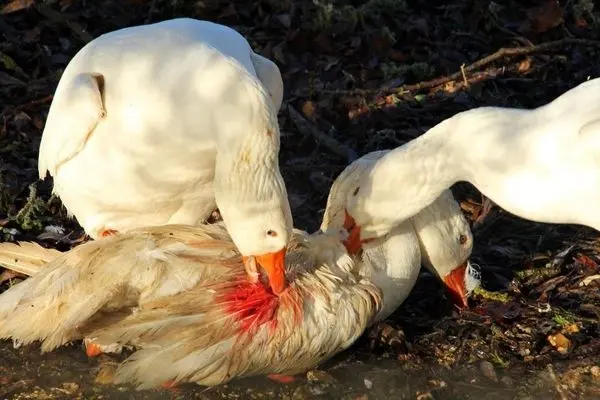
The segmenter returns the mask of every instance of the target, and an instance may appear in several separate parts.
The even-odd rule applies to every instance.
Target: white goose
[[[283,87],[280,72],[275,64],[252,51],[247,40],[233,29],[210,22],[184,18],[122,29],[102,35],[84,46],[72,59],[62,75],[49,111],[40,146],[38,165],[41,180],[49,173],[54,179],[54,189],[67,209],[93,238],[138,227],[168,224],[196,224],[204,222],[217,205],[235,244],[251,266],[251,255],[267,272],[274,291],[278,293],[284,289],[284,250],[293,226],[286,190],[278,165],[280,141],[277,113],[282,101]]]
[[[402,265],[422,265],[443,280],[456,302],[462,306],[467,306],[466,297],[478,283],[477,273],[470,266],[465,255],[471,252],[473,245],[473,238],[469,225],[449,190],[445,190],[430,206],[426,207],[412,218],[395,226],[389,233],[374,240],[367,240],[356,247],[344,228],[348,229],[348,220],[344,206],[348,195],[354,192],[361,181],[367,177],[378,161],[390,151],[384,150],[369,153],[356,160],[342,171],[333,184],[330,191],[320,231],[333,233],[339,230],[350,253],[356,253],[362,248],[364,259],[374,259],[373,264],[381,268],[368,267],[365,273],[383,291],[384,299],[392,296],[391,307],[380,314],[381,319],[386,318],[397,306],[403,302],[413,286],[417,276],[405,274],[418,274],[418,269],[401,268]],[[466,260],[462,265],[456,265],[452,260]],[[400,202],[392,207],[402,207]],[[415,248],[420,248],[419,253],[415,252]],[[381,245],[382,240],[386,245]]]
[[[176,383],[189,381],[213,386],[237,377],[273,373],[293,374],[312,367],[351,345],[362,333],[368,324],[389,314],[404,300],[417,278],[423,248],[423,258],[443,278],[458,268],[462,274],[456,286],[465,286],[464,268],[473,246],[469,226],[454,200],[447,193],[413,219],[419,236],[409,222],[365,246],[364,251],[350,256],[340,241],[341,222],[335,217],[326,222],[328,232],[310,235],[296,230],[288,247],[287,274],[290,285],[278,298],[262,285],[246,281],[241,259],[222,224],[192,227],[168,226],[141,228],[81,245],[52,261],[35,275],[0,295],[0,337],[16,339],[23,344],[42,339],[42,351],[48,351],[69,341],[86,337],[88,354],[93,355],[101,351],[119,351],[122,345],[139,348],[116,372],[116,382],[135,382],[142,388],[153,387],[168,381]],[[345,184],[341,183],[329,199],[329,208],[344,209],[334,201],[345,198]],[[0,254],[9,254],[8,261],[14,259],[17,246],[2,244]],[[467,242],[458,239],[467,236]]]
[[[400,222],[414,215],[437,198],[442,191],[459,181],[468,181],[499,206],[520,217],[537,222],[582,224],[600,230],[600,213],[597,206],[600,202],[600,192],[597,187],[600,180],[600,79],[593,79],[577,86],[546,105],[532,110],[485,107],[462,112],[440,123],[421,136],[388,153],[347,197],[348,226],[354,226],[352,240],[360,241],[384,235]]]

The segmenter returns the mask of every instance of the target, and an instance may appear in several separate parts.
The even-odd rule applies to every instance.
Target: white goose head
[[[455,301],[462,306],[466,306],[466,297],[478,279],[473,277],[469,262],[473,246],[473,238],[470,227],[450,191],[445,191],[429,206],[413,217],[391,228],[387,234],[359,241],[353,229],[353,221],[346,211],[347,199],[357,189],[359,182],[364,182],[377,160],[384,156],[388,151],[375,151],[367,154],[349,165],[338,177],[332,186],[321,227],[321,231],[336,232],[345,238],[344,243],[350,254],[356,254],[362,250],[362,257],[367,270],[380,271],[371,276],[384,292],[384,303],[391,297],[391,303],[384,304],[383,319],[405,299],[416,281],[421,263],[441,279],[452,294]],[[390,207],[401,207],[401,204],[391,204]],[[390,290],[386,291],[385,287],[391,285]]]
[[[280,100],[272,99],[264,86],[257,84],[256,80],[245,71],[240,71],[239,80],[245,79],[249,81],[245,93],[246,99],[237,99],[240,105],[238,115],[230,117],[227,123],[232,133],[246,130],[248,134],[243,138],[221,135],[215,168],[214,191],[216,203],[233,241],[241,253],[250,272],[256,272],[256,264],[260,265],[265,271],[274,293],[279,294],[285,289],[285,248],[291,237],[293,221],[285,185],[279,166],[280,136],[277,115],[272,103]],[[239,117],[242,112],[246,114],[243,118]],[[249,126],[247,121],[254,121]]]

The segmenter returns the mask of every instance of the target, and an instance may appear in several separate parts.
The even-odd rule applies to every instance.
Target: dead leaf
[[[519,63],[517,67],[518,72],[523,73],[524,73],[528,72],[531,68],[531,59],[528,57]]]
[[[61,0],[59,4],[60,4],[61,11],[65,11],[71,6],[72,6],[75,0]]]
[[[392,60],[400,63],[404,62],[408,59],[407,55],[403,52],[399,51],[400,50],[391,49],[388,54],[388,58]]]
[[[575,23],[578,28],[582,28],[584,29],[589,27],[589,26],[588,22],[584,19],[582,18],[578,18],[575,22]]]
[[[43,120],[36,116],[33,117],[33,122],[36,128],[40,130],[44,127],[44,123]]]
[[[7,4],[0,10],[0,14],[7,14],[18,11],[28,8],[34,4],[34,0],[13,0]]]
[[[33,43],[39,41],[39,39],[41,32],[41,27],[37,26],[33,28],[25,32],[25,33],[22,38],[25,43]]]
[[[285,60],[285,56],[283,50],[283,48],[285,44],[285,42],[283,42],[272,48],[273,56],[274,58],[282,64],[286,64]]]
[[[280,22],[284,27],[289,29],[291,26],[291,15],[288,13],[284,14],[280,14],[275,16],[274,18]]]
[[[417,392],[416,396],[416,400],[433,400],[434,398],[431,392]]]
[[[3,86],[25,86],[26,84],[25,82],[6,73],[2,71],[0,71],[0,85]]]
[[[575,259],[578,261],[583,265],[588,268],[595,269],[598,267],[598,264],[591,258],[587,256],[582,254],[578,254],[578,257]]]
[[[585,277],[579,284],[580,287],[589,285],[591,283],[599,279],[600,279],[600,274],[595,274],[597,275],[593,275]]]
[[[227,6],[219,16],[219,18],[231,17],[232,16],[237,16],[237,12],[234,4],[230,2],[229,6]]]
[[[543,5],[531,9],[527,11],[527,14],[529,21],[527,21],[530,29],[537,33],[541,33],[556,27],[563,23],[564,12],[559,3],[558,0],[547,0]]]
[[[569,348],[571,344],[571,341],[565,336],[562,333],[558,333],[554,335],[548,335],[547,339],[548,341],[559,353],[563,354],[567,353]]]
[[[566,333],[577,333],[579,332],[579,328],[577,324],[573,323],[564,327],[563,331]]]
[[[305,117],[309,119],[310,120],[314,121],[316,108],[313,102],[309,100],[309,101],[304,102],[302,106],[302,111]]]
[[[77,383],[73,382],[64,382],[66,383],[62,383],[62,391],[66,393],[67,394],[72,394],[76,393],[79,389],[79,385]]]

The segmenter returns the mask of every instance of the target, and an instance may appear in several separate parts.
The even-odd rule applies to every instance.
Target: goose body
[[[280,270],[272,273],[277,292],[283,290],[283,250],[292,230],[292,219],[285,186],[278,165],[280,137],[276,113],[281,105],[283,89],[280,72],[275,64],[252,51],[246,39],[233,29],[210,22],[181,18],[148,25],[130,27],[105,34],[88,43],[72,59],[62,75],[49,111],[40,146],[38,168],[42,180],[48,172],[54,179],[54,191],[91,237],[96,238],[106,233],[123,232],[137,227],[170,224],[195,225],[204,222],[217,206],[236,245],[244,256],[263,256],[263,268]],[[269,258],[280,260],[277,266],[269,265]]]
[[[458,270],[463,285],[472,243],[461,244],[455,234],[471,236],[469,226],[451,195],[445,195],[408,223],[387,235],[364,245],[362,251],[350,254],[344,245],[344,229],[335,211],[326,213],[326,229],[312,234],[295,230],[287,248],[286,271],[289,287],[278,297],[258,283],[248,282],[240,255],[222,224],[194,226],[165,226],[140,228],[83,244],[53,260],[36,274],[0,295],[0,337],[12,338],[24,343],[42,340],[42,350],[47,351],[73,340],[85,338],[89,349],[119,349],[123,346],[133,346],[138,350],[120,366],[116,374],[116,382],[133,382],[146,389],[168,381],[181,382],[190,381],[205,385],[220,384],[236,377],[273,373],[294,374],[314,366],[351,345],[370,323],[385,317],[401,304],[416,281],[421,260],[443,278]],[[345,184],[341,183],[328,201],[328,210],[344,209],[335,202],[345,198]],[[353,179],[353,173],[340,178]],[[14,244],[9,250],[15,254]]]
[[[593,79],[577,86],[546,105],[531,110],[494,107],[482,107],[460,113],[440,123],[419,137],[390,152],[381,158],[361,183],[358,193],[349,193],[347,211],[359,227],[362,240],[380,236],[436,200],[442,191],[459,181],[468,181],[502,208],[522,218],[538,222],[582,224],[600,230],[600,213],[596,211],[600,196],[597,186],[600,176],[600,105],[600,79]],[[403,204],[392,208],[391,204]]]

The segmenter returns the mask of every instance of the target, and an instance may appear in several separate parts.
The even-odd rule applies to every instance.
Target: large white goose
[[[582,224],[600,230],[600,192],[598,185],[600,178],[600,79],[593,79],[579,85],[547,104],[532,110],[491,107],[478,108],[460,113],[440,123],[419,137],[390,152],[380,161],[347,198],[348,226],[354,226],[352,238],[359,241],[381,236],[434,201],[442,191],[459,181],[468,181],[499,206],[520,217],[537,222]]]
[[[246,281],[241,258],[222,224],[202,226],[165,226],[135,229],[125,233],[86,243],[58,257],[33,276],[0,295],[0,337],[16,339],[23,344],[42,339],[42,350],[47,351],[72,340],[86,338],[88,354],[93,355],[101,351],[120,351],[121,346],[133,346],[138,349],[117,371],[116,382],[135,382],[142,388],[156,386],[165,382],[195,382],[205,385],[219,384],[237,377],[264,374],[293,374],[314,366],[351,345],[370,323],[387,316],[403,301],[416,281],[422,258],[441,277],[454,276],[453,290],[466,285],[465,267],[472,248],[472,238],[468,223],[448,191],[423,212],[386,235],[367,244],[358,253],[348,254],[339,237],[346,235],[336,217],[326,222],[327,231],[310,235],[296,230],[288,248],[287,275],[290,285],[278,298],[262,285]],[[329,200],[329,207],[344,209],[334,202],[345,199],[344,188],[349,186],[341,183]],[[15,245],[2,244],[0,250],[10,264],[18,250]],[[362,173],[356,168],[347,177]],[[458,269],[461,276],[451,272]]]
[[[105,34],[87,44],[70,61],[58,84],[43,133],[39,154],[39,173],[41,180],[49,173],[54,179],[54,189],[67,209],[93,238],[138,227],[168,224],[196,224],[204,222],[217,205],[235,244],[249,263],[255,260],[266,270],[273,290],[278,293],[284,289],[284,250],[293,226],[286,190],[278,165],[280,142],[277,114],[282,101],[283,87],[280,72],[274,63],[252,51],[246,39],[231,28],[205,21],[183,18],[141,26],[130,27]]]

